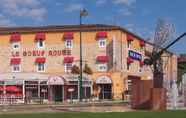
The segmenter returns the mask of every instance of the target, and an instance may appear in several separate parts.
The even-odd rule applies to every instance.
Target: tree
[[[74,74],[80,74],[80,70],[78,66],[74,65],[73,66],[71,70],[71,73]]]
[[[92,69],[87,65],[89,64],[85,64],[85,66],[83,72],[90,75],[93,74]]]

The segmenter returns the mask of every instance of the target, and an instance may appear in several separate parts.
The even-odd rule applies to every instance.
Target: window
[[[139,66],[139,72],[142,72],[143,68],[143,66]]]
[[[106,47],[106,39],[99,39],[99,47],[102,48]]]
[[[72,68],[72,63],[65,63],[64,65],[64,69],[66,73],[70,73]]]
[[[132,41],[128,41],[127,44],[128,48],[130,48],[131,47]]]
[[[12,42],[12,48],[15,49],[19,49],[20,47],[20,42]]]
[[[21,69],[20,64],[15,64],[17,65],[12,65],[12,72],[20,72],[21,71],[20,67]]]
[[[44,48],[45,44],[43,40],[38,40],[37,43],[37,47],[40,48]]]
[[[98,67],[98,71],[103,72],[107,71],[107,64],[105,63],[103,64],[99,64]]]
[[[71,40],[65,40],[65,47],[68,48],[72,48],[73,46],[73,41]]]
[[[37,66],[37,71],[40,72],[44,72],[45,70],[45,63],[38,63]]]

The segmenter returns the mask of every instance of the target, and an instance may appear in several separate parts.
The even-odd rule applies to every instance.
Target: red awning
[[[21,58],[12,58],[10,62],[11,65],[15,65],[20,64],[21,60]]]
[[[11,33],[10,41],[13,42],[17,42],[21,40],[21,35],[18,33],[13,33],[12,35]]]
[[[37,59],[36,57],[35,63],[45,63],[46,62],[46,58],[44,57],[38,57]]]
[[[36,41],[39,40],[45,40],[46,38],[45,33],[43,33],[39,32],[41,33],[36,33],[35,39]]]
[[[107,32],[103,32],[105,31],[101,32],[97,32],[97,38],[106,38],[107,36]]]
[[[144,65],[144,61],[141,61],[139,62],[141,67],[142,66]]]
[[[140,43],[139,41],[141,47],[144,47],[145,45],[145,41],[141,40],[140,39]]]
[[[72,63],[74,61],[74,57],[64,57],[64,63]]]
[[[0,85],[0,91],[3,91],[4,90],[2,85],[1,87]]]
[[[71,40],[75,37],[72,36],[74,35],[73,32],[65,32],[63,36],[64,40]]]
[[[105,63],[109,61],[109,60],[108,56],[97,56],[97,59],[95,59],[99,62]]]
[[[129,57],[127,59],[127,64],[133,63],[133,59]]]
[[[6,91],[15,92],[20,92],[22,90],[16,86],[7,86],[6,89]]]
[[[127,35],[127,41],[133,41],[134,39],[134,37],[132,35],[128,34]]]

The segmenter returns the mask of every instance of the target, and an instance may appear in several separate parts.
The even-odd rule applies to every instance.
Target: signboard
[[[142,59],[142,55],[134,51],[130,50],[129,51],[129,57],[135,60],[137,60],[141,61]]]
[[[50,85],[64,85],[64,78],[59,76],[52,76],[50,77],[49,78],[47,84]]]
[[[30,50],[16,51],[12,51],[11,54],[12,57],[17,57],[22,56],[26,57],[27,55],[27,57],[31,56],[35,57],[34,56],[38,57],[39,56],[50,56],[54,57],[59,56],[67,55],[71,54],[71,51],[69,50],[55,50],[49,49],[51,50]]]
[[[96,79],[96,84],[112,84],[112,81],[110,77],[106,76],[101,76]]]
[[[74,90],[74,88],[70,88],[69,87],[68,92],[73,92]]]

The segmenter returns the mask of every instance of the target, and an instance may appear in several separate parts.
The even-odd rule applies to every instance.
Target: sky
[[[153,38],[157,21],[160,18],[165,19],[169,22],[175,26],[175,32],[174,36],[176,37],[186,31],[186,10],[185,3],[186,5],[186,0],[0,0],[0,26],[30,26],[53,25],[58,25],[79,24],[79,13],[80,9],[84,8],[90,13],[87,17],[83,19],[83,24],[103,24],[118,25],[123,27],[129,30],[146,39]],[[171,48],[171,51],[178,53],[186,53],[186,37],[185,37]]]

